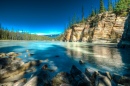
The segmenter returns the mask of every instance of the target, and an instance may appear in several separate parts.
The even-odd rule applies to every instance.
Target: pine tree
[[[84,23],[84,7],[82,5],[82,20]]]
[[[113,11],[113,8],[111,0],[108,0],[108,11]]]
[[[100,11],[99,9],[100,13],[105,12],[105,8],[104,5],[103,0],[100,0]]]
[[[90,16],[91,16],[91,17],[96,15],[96,13],[94,9],[92,9],[92,12]]]
[[[116,4],[116,6],[114,10],[117,15],[125,14],[127,10],[128,9],[130,4],[130,0],[119,0]]]

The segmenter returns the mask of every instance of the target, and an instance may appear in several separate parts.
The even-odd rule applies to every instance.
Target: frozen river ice
[[[50,68],[51,68],[57,71],[54,73],[58,73],[60,71],[64,71],[69,72],[72,65],[76,65],[78,68],[84,72],[86,67],[87,67],[91,68],[95,70],[108,71],[112,73],[116,73],[124,75],[130,76],[130,50],[121,49],[117,49],[116,46],[116,44],[98,44],[88,43],[74,42],[76,43],[70,42],[53,42],[35,41],[0,41],[0,53],[3,52],[7,53],[10,52],[22,53],[22,55],[18,57],[22,58],[24,62],[26,62],[30,60],[40,59],[45,60],[43,63],[44,64],[48,64]],[[85,63],[84,65],[80,65],[78,60],[82,60],[86,62]],[[30,53],[35,55],[30,56],[29,57],[26,51],[27,50],[29,50]]]

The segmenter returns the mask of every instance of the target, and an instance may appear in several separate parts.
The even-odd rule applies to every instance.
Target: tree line
[[[46,36],[38,35],[34,34],[30,34],[24,31],[20,32],[19,31],[9,30],[6,28],[1,27],[1,24],[0,27],[0,40],[51,40],[53,39]]]
[[[76,16],[76,14],[74,14],[74,16],[70,19],[69,17],[69,21],[67,22],[69,22],[67,26],[66,25],[65,30],[71,28],[72,25],[73,27],[73,23],[74,24],[82,22],[86,22],[84,21],[86,20],[90,17],[92,17],[100,13],[106,12],[107,11],[115,13],[117,16],[127,16],[128,12],[129,11],[127,11],[129,7],[130,9],[130,0],[115,0],[115,4],[114,2],[113,4],[111,0],[108,0],[108,7],[106,8],[105,9],[104,2],[103,0],[100,0],[100,5],[99,9],[96,9],[92,8],[91,13],[87,16],[89,17],[85,18],[84,13],[84,8],[82,5],[82,10],[81,11],[82,15],[81,13],[82,19],[78,19],[80,18]]]

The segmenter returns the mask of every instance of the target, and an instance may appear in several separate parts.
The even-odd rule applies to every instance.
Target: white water
[[[76,65],[78,68],[84,72],[84,71],[86,67],[91,68],[95,70],[108,71],[112,73],[115,73],[129,75],[130,69],[130,54],[129,52],[130,50],[120,50],[116,48],[115,49],[116,44],[98,44],[84,43],[74,42],[76,43],[68,42],[52,42],[34,41],[0,41],[0,52],[6,52],[4,53],[13,52],[22,53],[21,57],[20,55],[19,57],[23,59],[26,62],[30,60],[40,59],[45,60],[42,65],[44,64],[48,64],[50,68],[51,68],[57,71],[54,72],[57,73],[61,71],[64,71],[69,72],[72,65]],[[81,59],[87,63],[83,65],[81,65],[79,64],[79,60],[81,60]],[[29,50],[29,52],[35,54],[32,56],[28,56],[26,50]],[[59,57],[56,57],[57,56]]]

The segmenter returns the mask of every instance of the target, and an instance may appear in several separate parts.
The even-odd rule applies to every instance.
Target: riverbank
[[[125,86],[129,86],[130,84],[130,80],[128,77],[117,75],[119,74],[110,74],[108,71],[104,72],[94,70],[90,68],[84,68],[85,71],[83,72],[81,71],[74,65],[71,67],[70,72],[65,72],[59,71],[59,73],[53,77],[51,76],[54,71],[55,73],[55,70],[50,68],[45,64],[43,65],[42,63],[47,61],[45,60],[31,60],[25,63],[26,62],[23,62],[21,58],[18,58],[19,55],[21,55],[21,53],[10,52],[8,53],[0,53],[0,86],[40,86],[44,85],[49,86],[101,86],[99,85],[108,86],[120,86],[117,84],[121,84]],[[29,74],[31,74],[32,75],[28,77],[28,78],[25,76]],[[37,70],[36,67],[40,66],[39,67],[41,68]]]

